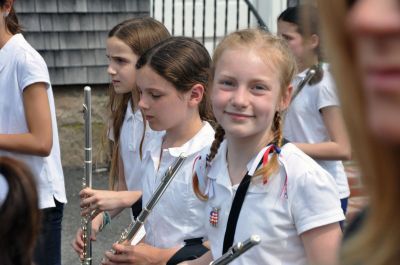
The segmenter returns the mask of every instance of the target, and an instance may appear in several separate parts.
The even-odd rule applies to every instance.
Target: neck
[[[0,27],[0,49],[3,48],[3,47],[13,35],[7,30],[6,31],[5,25],[4,27]]]
[[[197,112],[197,115],[193,115],[183,122],[177,126],[167,130],[163,142],[162,147],[163,149],[168,148],[181,146],[187,142],[195,136],[201,129],[203,125],[202,121],[200,117]]]
[[[271,133],[265,133],[261,135],[243,138],[234,138],[227,134],[227,155],[228,169],[231,180],[233,185],[239,183],[243,179],[244,175],[247,171],[247,165],[249,161],[265,147],[268,143],[272,141],[273,137]]]
[[[298,72],[300,73],[316,64],[318,64],[319,60],[318,61],[318,56],[315,54],[310,55],[306,56],[306,59],[305,59],[301,62],[298,64]]]

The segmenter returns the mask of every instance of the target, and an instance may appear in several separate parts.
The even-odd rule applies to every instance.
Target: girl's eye
[[[218,83],[224,87],[232,87],[234,85],[233,81],[227,80],[220,80]]]
[[[257,84],[253,86],[252,89],[255,93],[264,93],[264,92],[269,90],[269,87],[265,85],[259,84]]]
[[[151,97],[154,99],[158,99],[163,95],[152,93],[150,93]]]

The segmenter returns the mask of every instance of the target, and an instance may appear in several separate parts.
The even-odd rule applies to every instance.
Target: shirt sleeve
[[[344,220],[344,215],[340,205],[340,200],[338,192],[335,185],[333,177],[329,175],[329,173],[322,169],[315,169],[312,171],[308,171],[294,180],[292,188],[288,191],[288,195],[291,202],[291,209],[298,236],[308,230]]]
[[[18,77],[19,87],[22,93],[25,88],[32,84],[42,82],[46,84],[46,88],[50,88],[50,80],[48,71],[47,66],[45,62],[42,57],[38,54],[33,54],[28,52],[23,55],[19,61],[18,66],[18,70],[19,79]]]
[[[318,96],[318,100],[317,105],[319,111],[323,108],[331,106],[340,106],[340,103],[337,95],[336,86],[330,73],[327,69],[324,72],[324,76],[320,84],[319,83]]]

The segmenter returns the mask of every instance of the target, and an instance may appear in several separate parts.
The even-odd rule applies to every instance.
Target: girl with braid
[[[205,215],[206,229],[211,251],[189,264],[205,264],[221,256],[235,243],[244,241],[254,234],[261,236],[261,243],[234,260],[231,264],[288,264],[292,265],[311,264],[335,264],[337,247],[341,237],[339,222],[345,218],[340,206],[339,196],[333,178],[313,160],[291,143],[285,143],[282,134],[282,126],[281,113],[289,106],[292,90],[291,81],[296,71],[295,61],[284,40],[261,30],[249,29],[233,33],[224,38],[214,52],[211,77],[213,110],[219,126],[216,131],[215,139],[209,152],[202,153],[195,165],[194,189],[199,198],[207,201]]]

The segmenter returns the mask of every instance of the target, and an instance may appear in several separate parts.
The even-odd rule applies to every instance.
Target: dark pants
[[[62,220],[63,214],[64,204],[59,202],[54,198],[56,206],[51,208],[41,209],[42,215],[41,231],[38,238],[36,242],[36,246],[34,252],[34,263],[37,265],[61,265],[61,240]]]
[[[342,199],[341,200],[341,207],[345,216],[346,216],[348,203],[348,198],[344,198]],[[340,226],[343,232],[344,228],[344,221],[340,221]]]

